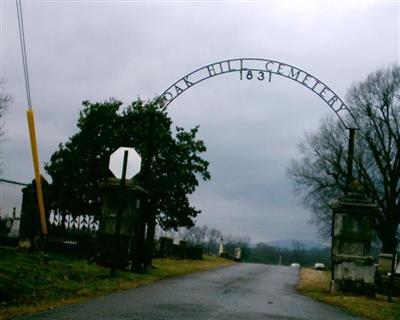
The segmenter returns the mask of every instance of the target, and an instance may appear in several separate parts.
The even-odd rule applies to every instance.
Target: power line
[[[32,107],[30,89],[29,78],[28,67],[26,50],[25,39],[23,20],[21,0],[16,0],[17,13],[18,17],[18,22],[20,41],[22,58],[24,74],[26,91],[28,106],[31,110]]]
[[[41,178],[39,164],[39,160],[36,137],[34,121],[34,115],[32,107],[30,90],[28,69],[27,58],[23,20],[21,0],[16,0],[16,4],[17,10],[19,31],[22,59],[24,72],[26,92],[27,96],[28,104],[27,117],[29,133],[31,143],[32,157],[34,170],[35,174],[35,178],[36,192],[40,216],[42,231],[42,235],[48,235],[47,226],[43,196],[41,182]]]
[[[12,184],[24,186],[26,186],[29,184],[20,182],[7,179],[0,178],[0,182],[2,182]]]

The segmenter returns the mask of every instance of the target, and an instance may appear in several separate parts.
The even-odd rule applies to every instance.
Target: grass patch
[[[311,269],[302,269],[300,275],[300,279],[297,287],[298,291],[319,301],[333,305],[338,306],[355,315],[361,316],[368,319],[377,320],[400,320],[400,301],[397,297],[393,303],[388,303],[386,296],[377,295],[376,299],[363,296],[359,296],[336,294],[330,294],[329,289],[330,279],[331,281],[330,272],[326,271],[319,271]]]
[[[155,259],[153,263],[155,267],[146,274],[136,274],[119,270],[114,278],[110,278],[108,269],[80,259],[59,255],[46,255],[40,252],[30,253],[12,248],[0,247],[0,319],[6,319],[18,315],[32,313],[67,304],[75,303],[84,299],[101,295],[123,289],[131,288],[165,278],[186,274],[193,272],[208,270],[232,264],[230,261],[216,257],[205,256],[203,260],[187,260]]]

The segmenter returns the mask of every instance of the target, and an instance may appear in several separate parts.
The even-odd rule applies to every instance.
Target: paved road
[[[298,275],[297,269],[286,267],[269,266],[258,264],[237,264],[233,266],[216,270],[162,281],[136,288],[89,300],[83,303],[59,308],[46,312],[18,319],[75,320],[83,319],[92,320],[106,319],[111,320],[132,320],[137,319],[154,320],[169,319],[173,320],[210,319],[244,320],[248,319],[255,320],[261,319],[270,320],[353,320],[358,319],[330,306],[322,304],[296,293],[293,287],[297,281]]]

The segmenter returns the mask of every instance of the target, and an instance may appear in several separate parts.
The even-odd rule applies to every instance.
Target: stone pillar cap
[[[107,188],[116,189],[121,188],[120,181],[121,180],[113,177],[109,177],[104,181],[99,183],[98,186],[103,189]],[[125,180],[125,189],[128,190],[132,191],[136,191],[147,194],[149,193],[147,190],[140,186],[138,182],[135,179]]]

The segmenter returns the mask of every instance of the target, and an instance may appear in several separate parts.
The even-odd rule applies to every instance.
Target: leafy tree
[[[366,193],[379,207],[379,211],[374,217],[374,229],[382,243],[382,252],[393,252],[395,235],[400,222],[400,93],[400,65],[393,65],[370,74],[365,81],[353,85],[348,92],[347,101],[359,130],[356,135],[356,142],[354,160],[354,176],[361,184]],[[331,212],[328,206],[329,202],[335,199],[346,191],[347,133],[337,119],[326,119],[316,133],[306,137],[300,148],[303,158],[292,162],[288,171],[298,193],[302,195],[304,202],[314,211],[314,220],[326,236],[330,232]]]
[[[108,164],[110,154],[120,146],[134,147],[142,157],[143,167],[141,174],[135,177],[151,193],[150,219],[147,223],[151,223],[151,216],[158,221],[161,227],[165,229],[193,225],[193,220],[201,211],[190,205],[188,195],[193,192],[198,184],[199,177],[205,180],[209,179],[208,162],[200,157],[207,149],[202,141],[196,138],[198,127],[187,131],[181,128],[176,128],[176,134],[172,133],[172,122],[165,111],[157,101],[145,102],[139,99],[123,109],[121,101],[112,99],[101,103],[83,102],[83,109],[80,113],[78,124],[78,132],[71,137],[66,143],[60,144],[58,149],[51,157],[50,161],[46,164],[45,169],[52,178],[52,207],[58,209],[64,214],[78,215],[83,214],[98,215],[100,210],[98,183],[110,176]]]

